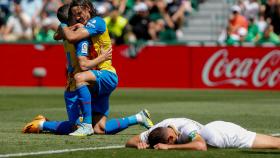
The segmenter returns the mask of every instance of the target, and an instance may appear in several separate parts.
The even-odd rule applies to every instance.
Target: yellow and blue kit
[[[77,47],[79,47],[80,46],[76,45],[70,43],[66,40],[63,42],[66,55],[67,62],[66,66],[67,70],[67,79],[66,88],[64,93],[64,97],[67,111],[68,116],[68,120],[73,124],[77,123],[78,120],[79,122],[80,111],[79,107],[80,103],[79,101],[79,97],[76,90],[77,89],[75,80],[74,75],[82,71],[80,67],[78,59],[76,53]]]
[[[58,134],[68,134],[73,131],[73,122],[79,115],[78,102],[78,96],[76,92],[76,86],[74,78],[74,74],[81,71],[77,57],[80,56],[87,56],[89,55],[94,56],[91,51],[89,51],[93,42],[94,50],[96,51],[97,55],[101,54],[100,50],[102,46],[104,50],[108,50],[111,46],[111,42],[107,28],[105,22],[101,17],[95,17],[90,19],[85,28],[90,33],[91,40],[83,40],[76,44],[76,47],[66,41],[64,43],[65,50],[67,58],[67,84],[65,94],[65,98],[69,121],[46,121],[43,125],[43,130],[52,132]],[[118,83],[118,79],[115,68],[112,65],[112,61],[110,60],[102,63],[97,66],[97,70],[90,70],[96,77],[96,82],[91,90],[91,100],[92,112],[96,112],[108,116],[109,112],[109,97],[112,92],[116,87]],[[128,127],[139,123],[137,119],[136,114],[128,117],[122,118],[117,118],[106,121],[105,130],[105,134],[114,134],[120,132]]]
[[[102,46],[104,50],[108,50],[111,46],[111,41],[107,27],[105,22],[102,18],[97,16],[89,20],[85,27],[85,29],[89,32],[91,40],[92,44],[93,42],[93,47],[99,57],[100,53],[101,55],[101,48]],[[114,67],[112,66],[112,62],[110,59],[99,64],[97,67],[100,70],[106,70],[111,72],[116,73],[116,71]]]
[[[66,74],[67,76],[66,91],[70,91],[72,92],[76,90],[76,85],[75,81],[74,76],[76,73],[81,72],[81,68],[80,68],[78,60],[76,54],[76,49],[74,44],[70,43],[66,40],[64,40],[63,43],[64,48],[66,56],[66,66],[67,70]]]
[[[92,94],[92,107],[92,111],[95,112],[100,113],[106,116],[108,116],[109,112],[109,97],[112,92],[116,87],[118,83],[118,79],[115,68],[112,65],[112,60],[108,60],[101,63],[97,66],[97,70],[91,70],[91,71],[96,77],[96,82],[93,88],[92,90],[91,88]],[[108,50],[111,46],[111,42],[107,27],[105,22],[102,18],[97,16],[93,18],[88,21],[84,28],[89,32],[91,40],[82,40],[83,44],[79,44],[80,47],[77,47],[77,55],[86,56],[88,55],[89,51],[86,51],[85,47],[92,45],[97,54],[97,56],[101,55],[101,48],[105,49],[103,50]]]
[[[92,101],[92,111],[95,112],[100,113],[106,116],[109,114],[109,97],[111,93],[116,87],[118,83],[118,78],[114,70],[114,72],[110,71],[115,69],[111,66],[110,67],[108,62],[107,64],[106,61],[102,63],[104,67],[100,67],[103,69],[93,70],[89,70],[96,76],[96,80],[95,84],[92,89],[90,89],[92,96],[91,103]],[[77,53],[77,56],[88,56],[90,52],[86,50],[90,47],[91,43],[91,41],[87,40],[83,40],[79,42],[76,53]]]

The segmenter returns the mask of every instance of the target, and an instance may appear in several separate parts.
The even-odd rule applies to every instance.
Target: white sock
[[[45,121],[41,120],[43,121],[40,121],[39,125],[39,129],[42,130],[43,130],[43,125]]]
[[[135,115],[136,117],[137,122],[140,123],[138,122],[143,122],[143,117],[142,119],[141,113],[140,115],[139,113]]]

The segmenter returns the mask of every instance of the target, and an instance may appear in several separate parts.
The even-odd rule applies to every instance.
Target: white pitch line
[[[126,147],[123,145],[116,145],[114,146],[97,147],[81,148],[71,149],[55,150],[44,151],[34,152],[19,153],[7,154],[0,155],[0,158],[17,157],[27,156],[36,155],[45,155],[52,154],[65,153],[69,152],[84,151],[95,150],[112,149],[117,149]]]
[[[280,133],[274,133],[269,135],[276,137],[280,137]]]

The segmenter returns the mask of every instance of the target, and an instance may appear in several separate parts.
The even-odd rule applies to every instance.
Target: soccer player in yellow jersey
[[[84,124],[85,116],[82,123],[78,122],[80,126],[77,130],[73,132],[73,121],[76,121],[79,113],[79,109],[77,104],[82,104],[78,100],[81,87],[85,90],[90,90],[86,86],[88,81],[95,81],[95,85],[87,95],[89,96],[91,105],[94,130],[95,134],[115,134],[125,129],[130,126],[137,124],[143,125],[146,128],[150,128],[153,124],[150,119],[150,115],[147,110],[143,110],[136,114],[128,117],[112,119],[107,121],[106,122],[109,111],[109,97],[112,91],[116,88],[117,82],[117,76],[114,69],[111,64],[111,54],[110,45],[107,46],[108,51],[102,51],[105,44],[98,47],[98,56],[91,60],[87,58],[91,55],[90,47],[92,45],[90,40],[85,39],[75,43],[75,46],[64,40],[66,52],[69,65],[68,68],[68,85],[67,89],[72,91],[75,87],[76,90],[73,93],[67,92],[65,97],[69,121],[49,121],[44,117],[40,115],[34,118],[34,120],[26,125],[23,130],[24,133],[38,133],[42,131],[47,131],[58,134],[69,134],[75,136],[84,136],[92,134],[91,128]],[[76,3],[85,3],[86,1],[87,6],[91,4],[89,1],[81,0],[77,2],[74,0],[72,5]],[[59,11],[64,10],[68,11],[65,15],[69,12],[64,5]],[[91,70],[92,67],[96,67],[100,70]],[[68,17],[67,20],[59,20],[62,22],[67,23]],[[89,71],[80,72],[80,69]],[[77,69],[73,70],[73,65]],[[75,80],[75,85],[71,82]],[[79,63],[80,68],[76,66]],[[98,18],[102,22],[102,18]],[[75,55],[73,55],[73,51],[75,51]],[[83,112],[86,109],[82,108]],[[74,79],[72,78],[74,73]],[[82,84],[78,83],[82,82]]]
[[[114,122],[106,122],[109,111],[109,98],[112,92],[116,87],[118,83],[118,79],[115,68],[112,65],[112,60],[108,60],[96,65],[98,70],[85,71],[75,75],[76,85],[82,92],[80,93],[86,94],[90,94],[90,90],[85,88],[86,81],[95,81],[96,83],[93,89],[91,89],[93,95],[91,99],[88,96],[84,95],[85,102],[92,102],[93,120],[94,132],[100,134],[108,133],[107,134],[112,133],[112,129],[118,126],[121,128],[125,128],[132,124],[139,123],[139,115],[133,115],[133,117],[128,117],[128,120],[120,119]],[[82,23],[69,28],[65,25],[61,25],[61,29],[64,35],[64,38],[71,42],[75,42],[83,40],[90,38],[89,44],[92,43],[97,54],[99,57],[101,54],[101,49],[107,50],[111,48],[111,42],[106,24],[104,20],[100,17],[96,15],[96,10],[90,0],[73,0],[70,5],[69,15],[73,17],[77,22]],[[89,69],[93,66],[87,58],[80,57],[80,66]],[[84,131],[86,134],[86,130],[80,128],[74,132],[69,135],[81,135]],[[143,124],[148,128],[153,124],[148,121]],[[149,116],[148,112],[144,110],[140,113],[146,116]],[[82,48],[82,54],[84,54],[83,49],[86,49],[87,45],[85,43]],[[81,28],[81,24],[84,25]]]

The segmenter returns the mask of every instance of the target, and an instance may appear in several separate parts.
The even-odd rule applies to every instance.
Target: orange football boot
[[[25,125],[22,131],[24,133],[40,133],[41,131],[39,127],[42,120],[43,121],[48,121],[48,119],[42,115],[39,115],[37,116],[30,122]]]

